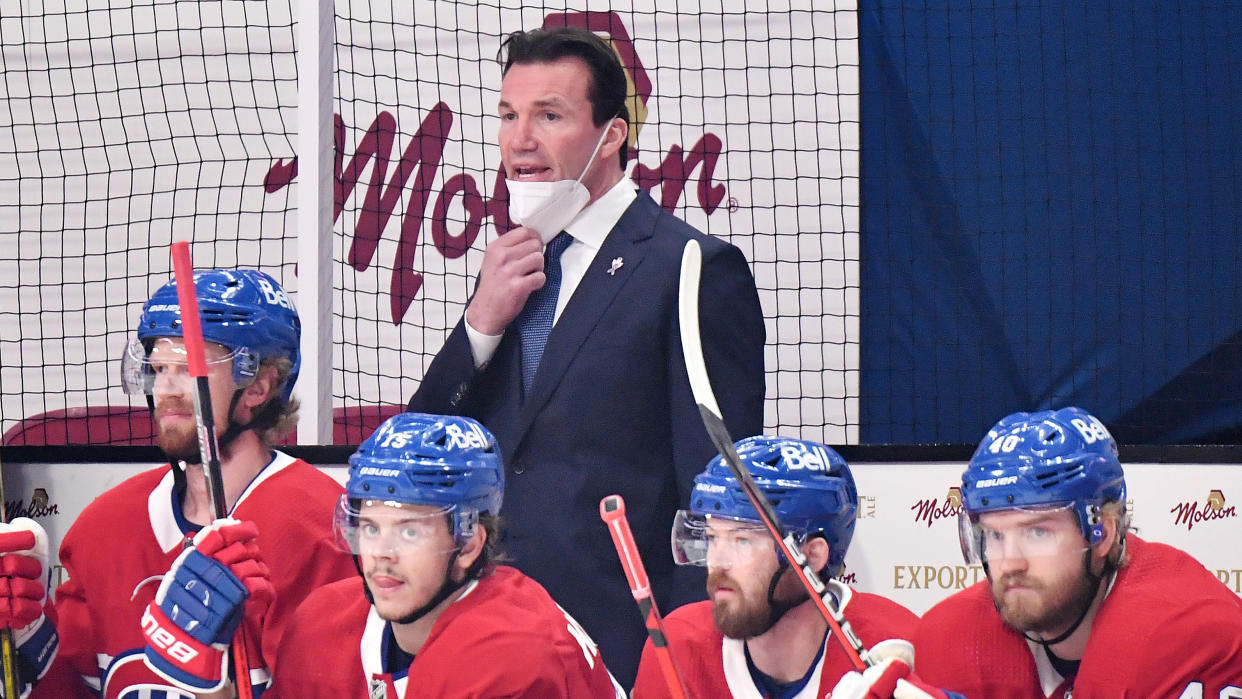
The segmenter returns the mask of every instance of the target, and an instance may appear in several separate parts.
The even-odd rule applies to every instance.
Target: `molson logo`
[[[1192,529],[1196,524],[1207,521],[1237,517],[1236,507],[1231,505],[1227,507],[1223,491],[1215,489],[1210,491],[1204,503],[1187,502],[1179,503],[1172,508],[1169,512],[1175,515],[1174,525],[1186,524],[1188,531]]]
[[[957,486],[953,486],[948,489],[943,505],[936,499],[921,499],[909,508],[916,513],[914,518],[916,522],[925,522],[929,528],[938,520],[946,518],[956,518],[962,509],[961,489]]]
[[[396,153],[397,121],[392,112],[380,111],[361,138],[352,156],[345,162],[345,146],[348,127],[339,114],[334,117],[334,221],[338,219],[369,163],[372,167],[346,259],[355,270],[364,271],[372,264],[381,238],[400,200],[406,201],[390,283],[390,307],[392,324],[398,326],[424,281],[414,264],[424,218],[431,207],[431,236],[435,249],[448,260],[461,257],[472,245],[489,217],[502,233],[514,227],[508,216],[508,190],[499,163],[487,163],[498,170],[489,196],[483,193],[472,175],[460,172],[446,178],[438,192],[432,189],[455,118],[454,108],[442,100],[431,107],[403,151]],[[689,150],[673,143],[656,169],[635,163],[630,175],[639,188],[648,191],[661,184],[660,206],[672,212],[682,196],[692,173],[698,169],[697,205],[710,216],[724,200],[726,187],[711,180],[722,149],[722,139],[707,131]],[[548,14],[543,27],[579,26],[607,36],[625,68],[630,90],[630,158],[637,155],[637,140],[647,118],[652,82],[618,13],[597,11]],[[263,183],[268,194],[288,186],[297,175],[297,157],[287,162],[279,160],[271,166]],[[449,231],[447,213],[457,199],[467,218],[461,231]]]
[[[19,517],[40,518],[59,514],[58,506],[50,501],[47,489],[39,487],[35,489],[28,504],[17,500],[5,502],[5,513],[10,518]]]

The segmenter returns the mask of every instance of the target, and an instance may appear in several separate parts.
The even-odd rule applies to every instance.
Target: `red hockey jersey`
[[[974,697],[1001,699],[1067,697],[1086,699],[1097,697],[1227,699],[1242,697],[1242,601],[1192,557],[1174,548],[1127,536],[1130,563],[1122,568],[1096,616],[1076,678],[1064,679],[1052,668],[1042,647],[1030,642],[1004,624],[996,610],[986,581],[940,602],[923,616],[914,635],[917,674],[930,684]]]
[[[760,699],[763,695],[751,676],[746,659],[744,641],[724,637],[714,624],[710,600],[679,607],[663,620],[669,647],[682,674],[690,697],[734,697],[738,699]],[[841,608],[865,646],[887,639],[910,637],[918,617],[904,607],[881,596],[854,591],[836,583],[835,589],[843,600]],[[825,649],[806,686],[796,695],[796,699],[817,699],[827,696],[843,675],[855,668],[836,639],[829,634],[825,639]],[[664,679],[652,643],[648,639],[642,655],[632,699],[652,699],[672,696]]]
[[[272,687],[263,699],[359,699],[525,697],[530,699],[613,698],[620,695],[591,638],[561,609],[538,583],[513,568],[500,566],[491,574],[468,584],[434,624],[426,642],[406,672],[387,674],[383,669],[382,644],[388,622],[381,619],[365,597],[361,578],[335,583],[311,594],[294,616],[281,647]]]
[[[56,590],[54,607],[61,646],[50,675],[36,685],[32,697],[63,697],[68,686],[81,686],[79,695],[121,699],[156,696],[170,699],[188,696],[149,670],[141,659],[146,642],[139,624],[142,613],[155,596],[160,579],[181,552],[188,537],[174,500],[172,471],[168,467],[146,471],[114,487],[92,502],[72,525],[60,547],[60,560],[69,579]],[[270,570],[277,597],[268,614],[261,639],[262,658],[251,657],[251,665],[271,667],[287,621],[300,601],[313,589],[336,580],[357,575],[351,556],[334,548],[331,528],[334,509],[344,489],[333,479],[305,462],[275,451],[275,458],[250,484],[236,503],[232,517],[255,522],[260,532],[257,543]]]

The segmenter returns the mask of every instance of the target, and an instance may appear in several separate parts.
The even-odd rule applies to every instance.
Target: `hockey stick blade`
[[[171,250],[182,323],[182,335],[187,357],[188,372],[193,380],[193,393],[202,464],[214,517],[220,519],[228,515],[228,506],[224,490],[219,449],[216,434],[199,307],[188,242],[180,241],[172,244]],[[250,673],[251,667],[244,637],[244,624],[239,624],[232,647],[234,678],[239,699],[252,699],[253,695]]]
[[[626,517],[624,499],[616,494],[604,497],[600,503],[600,516],[608,527],[628,582],[642,617],[670,695],[674,699],[685,699],[688,695],[683,678],[669,647],[663,622],[651,591],[650,583]]]
[[[679,322],[683,354],[691,390],[709,437],[758,513],[760,518],[828,624],[829,628],[855,667],[860,672],[871,664],[867,652],[848,622],[834,604],[826,598],[826,587],[816,572],[812,570],[793,536],[787,534],[771,506],[741,461],[726,427],[707,372],[700,333],[698,306],[702,260],[699,244],[694,240],[688,240],[683,251],[679,282]]]

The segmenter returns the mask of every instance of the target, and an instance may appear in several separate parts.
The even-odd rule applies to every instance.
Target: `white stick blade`
[[[705,364],[700,335],[698,306],[701,265],[701,250],[696,240],[689,240],[684,247],[679,279],[679,321],[683,355],[694,399],[696,403],[710,411],[718,418],[722,418],[722,413],[715,398]]]

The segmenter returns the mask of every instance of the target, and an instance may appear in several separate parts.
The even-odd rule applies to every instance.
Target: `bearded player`
[[[300,321],[288,297],[272,277],[253,270],[213,270],[195,274],[215,422],[226,427],[219,436],[222,482],[229,518],[214,520],[198,444],[192,383],[188,374],[175,281],[159,289],[144,306],[136,334],[123,356],[122,371],[126,391],[147,394],[158,431],[157,441],[170,460],[170,466],[142,473],[105,492],[85,509],[64,537],[59,557],[69,579],[59,587],[50,612],[29,622],[36,634],[17,633],[25,656],[49,664],[22,673],[36,697],[184,698],[206,693],[230,694],[227,650],[236,628],[246,628],[252,684],[262,689],[289,615],[306,593],[321,585],[353,574],[352,561],[330,545],[331,508],[343,490],[336,482],[313,467],[272,448],[296,423],[297,402],[290,395],[299,370]],[[11,595],[7,607],[27,614],[9,621],[12,628],[28,620],[31,600],[45,598],[46,554],[36,548],[15,554],[41,562],[42,570],[31,575],[11,574],[2,593],[21,589],[25,605]],[[51,657],[48,634],[59,634],[59,654]]]
[[[974,697],[1179,697],[1183,699],[1230,699],[1242,696],[1242,601],[1191,556],[1170,546],[1144,541],[1128,531],[1125,479],[1113,438],[1098,419],[1078,407],[1011,415],[997,422],[980,444],[963,476],[962,546],[968,561],[982,563],[989,579],[936,604],[921,620],[914,637],[920,677],[930,682]]]
[[[664,620],[669,645],[692,697],[824,697],[853,666],[787,560],[779,554],[775,543],[725,462],[718,456],[695,478],[689,509],[677,513],[672,532],[674,559],[680,564],[707,566],[709,600],[680,607]],[[917,618],[905,608],[880,596],[857,592],[835,578],[840,572],[854,531],[858,499],[854,480],[846,462],[831,448],[811,441],[761,436],[737,441],[736,450],[787,531],[794,533],[811,566],[827,584],[833,602],[846,615],[864,643],[908,636]],[[633,698],[670,696],[650,640],[643,653]]]
[[[513,568],[498,565],[498,519],[504,486],[504,470],[494,436],[474,420],[460,417],[407,413],[391,417],[351,456],[347,492],[336,507],[335,526],[338,542],[353,555],[360,576],[316,590],[298,609],[283,642],[271,695],[288,699],[397,699],[401,697],[443,697],[612,698],[623,695],[609,674],[594,642],[537,582]]]

